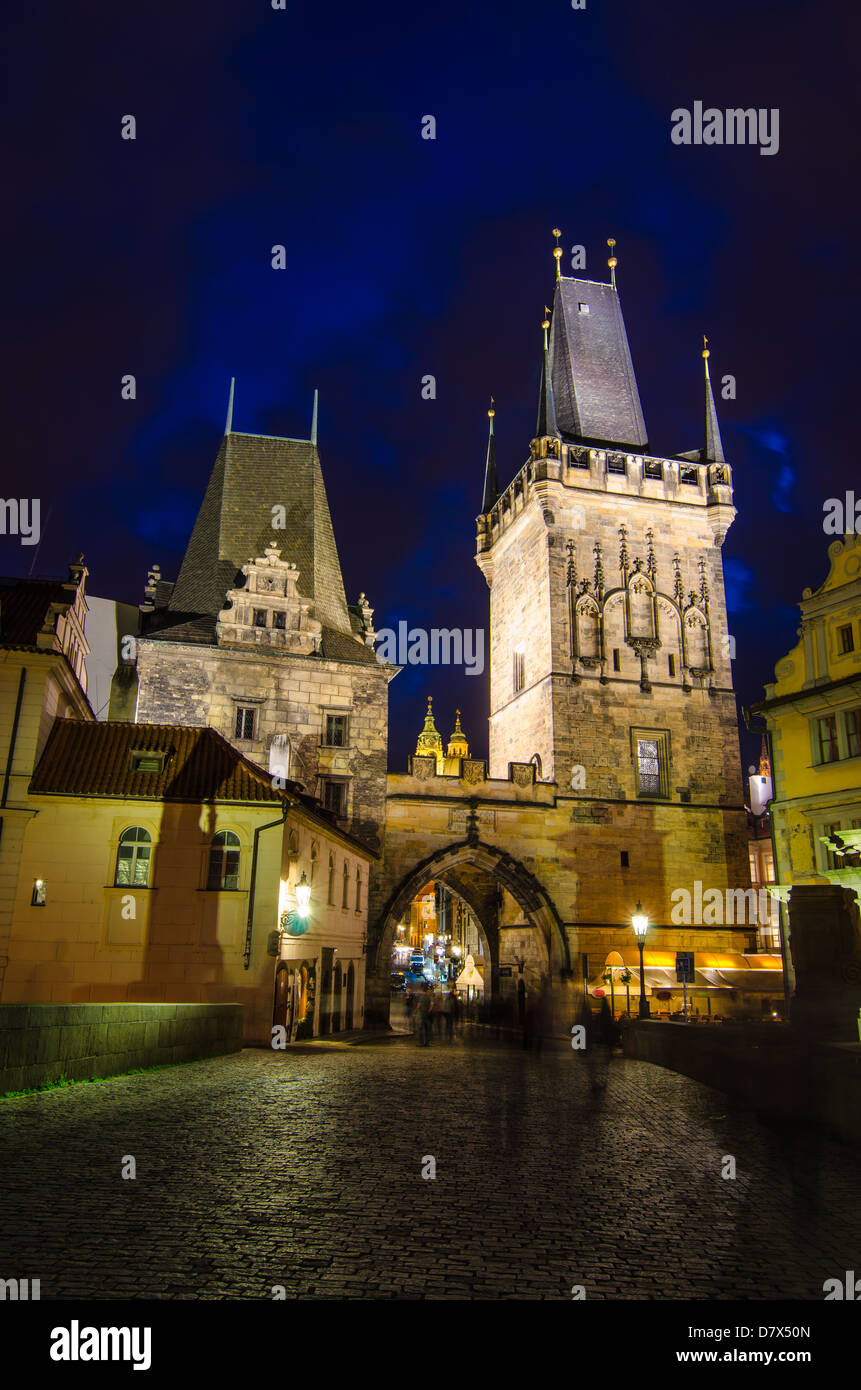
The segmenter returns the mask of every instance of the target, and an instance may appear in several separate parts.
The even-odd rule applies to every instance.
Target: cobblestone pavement
[[[381,1044],[304,1046],[276,1054],[258,1050],[0,1103],[0,1167],[3,1189],[0,1277],[40,1278],[42,1298],[271,1299],[273,1285],[284,1285],[289,1298],[571,1299],[572,1285],[584,1285],[587,1299],[822,1299],[823,1280],[861,1267],[857,1154],[829,1140],[768,1129],[712,1089],[637,1060],[613,1058],[605,1091],[593,1094],[586,1064],[569,1049],[534,1055],[486,1040],[418,1049],[412,1039]],[[736,1157],[737,1179],[721,1178],[722,1156]],[[121,1179],[123,1155],[135,1156],[136,1180]],[[427,1155],[436,1159],[436,1180],[420,1176]]]

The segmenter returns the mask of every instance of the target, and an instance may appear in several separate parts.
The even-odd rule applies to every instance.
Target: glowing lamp
[[[311,887],[307,882],[305,873],[303,870],[301,878],[296,888],[297,910],[300,917],[307,917],[309,912],[311,893]]]

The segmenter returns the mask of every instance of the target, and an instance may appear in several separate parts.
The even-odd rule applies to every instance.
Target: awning
[[[782,992],[782,956],[769,954],[744,955],[732,952],[694,952],[694,982],[689,984],[689,989],[732,989],[765,994]],[[676,980],[676,951],[658,948],[644,949],[643,961],[646,986],[651,990],[682,990],[682,985]],[[601,975],[589,985],[589,989],[601,987],[610,992],[601,977],[606,969],[620,970],[625,967],[631,972],[632,978],[628,988],[636,993],[639,989],[639,949],[626,946],[608,953]],[[625,988],[615,976],[614,990]]]

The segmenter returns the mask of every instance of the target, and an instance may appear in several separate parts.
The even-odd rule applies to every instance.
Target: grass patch
[[[208,1054],[204,1057],[192,1058],[170,1063],[158,1064],[145,1068],[137,1068],[103,1077],[99,1076],[76,1078],[60,1077],[53,1081],[43,1083],[33,1087],[0,1093],[0,1100],[19,1098],[68,1087],[113,1081],[131,1076],[147,1074],[151,1072],[183,1066],[197,1061],[208,1060],[217,1057],[234,1055],[232,1051],[227,1053]]]

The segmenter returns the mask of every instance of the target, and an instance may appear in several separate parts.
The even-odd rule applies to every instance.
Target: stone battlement
[[[409,759],[409,772],[405,774],[387,774],[387,798],[416,795],[429,799],[440,798],[461,800],[474,794],[482,799],[521,800],[543,805],[555,805],[557,793],[556,783],[536,781],[536,766],[532,763],[509,762],[507,778],[489,778],[487,760],[467,758],[457,760],[459,771],[455,773],[438,773],[435,757],[415,756]]]

